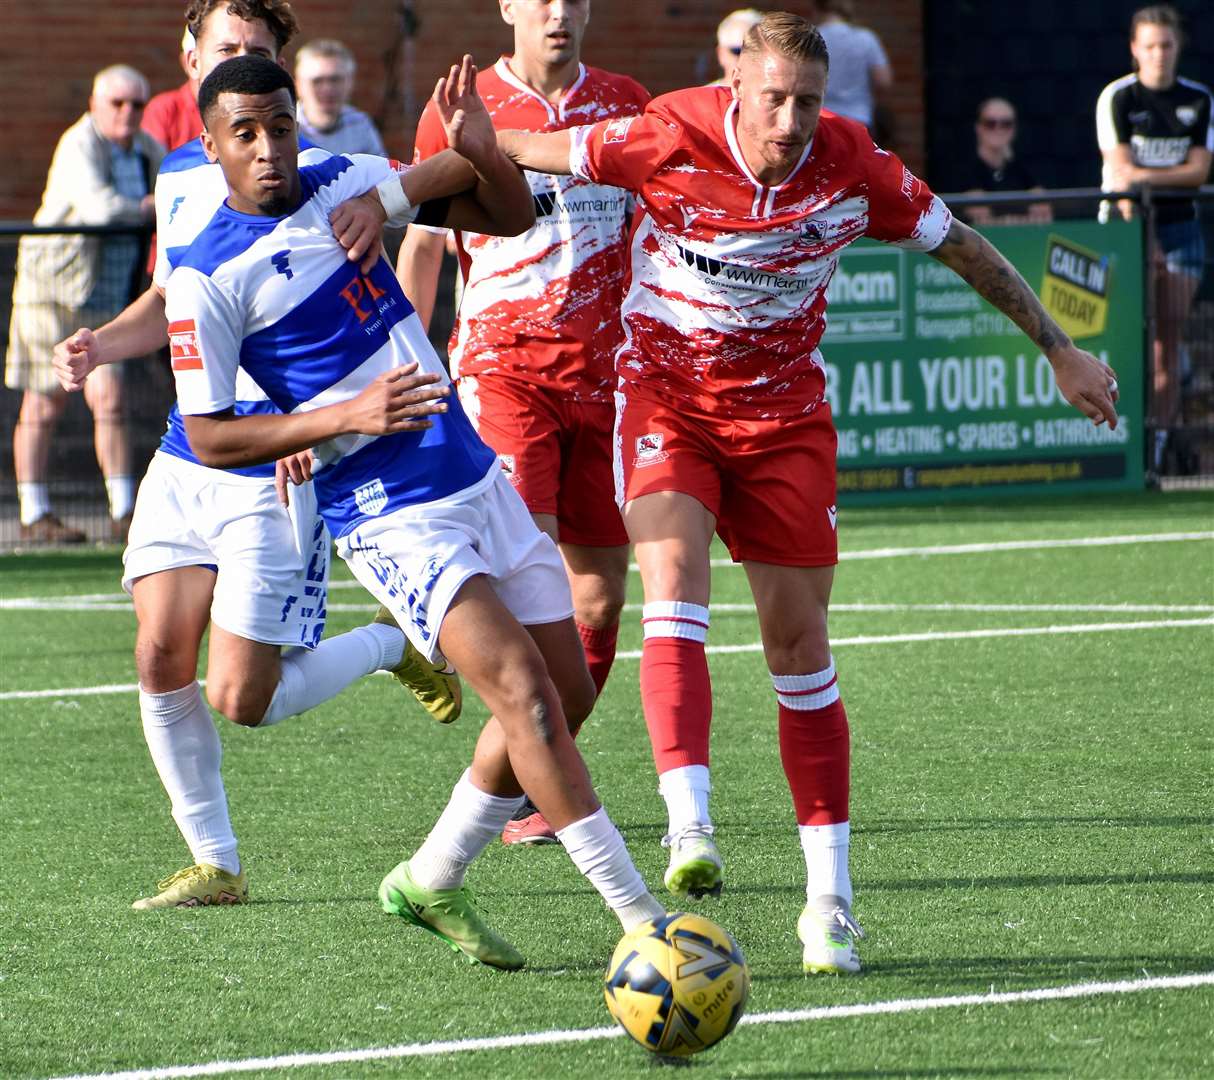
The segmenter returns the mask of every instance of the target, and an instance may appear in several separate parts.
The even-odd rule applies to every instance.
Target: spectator
[[[1013,146],[1017,130],[1017,115],[1014,106],[1002,97],[991,97],[979,104],[975,124],[976,147],[974,158],[963,166],[956,189],[967,193],[1042,190],[1029,169],[1016,157]],[[1049,204],[1037,203],[1026,208],[1019,205],[975,205],[964,209],[964,215],[972,224],[985,225],[1052,221],[1052,212]]]
[[[171,151],[200,135],[203,127],[197,104],[198,79],[190,66],[190,55],[195,49],[194,37],[187,27],[182,38],[179,62],[186,75],[186,82],[174,90],[162,92],[151,98],[143,116],[142,129],[158,141],[165,152]]]
[[[827,45],[830,58],[830,72],[826,90],[825,109],[856,120],[873,129],[876,94],[892,86],[893,74],[885,51],[877,35],[869,29],[853,25],[854,5],[851,0],[820,0],[821,19],[817,27]]]
[[[63,524],[51,511],[46,479],[50,444],[68,396],[59,386],[51,364],[54,345],[81,325],[98,325],[114,317],[129,301],[141,263],[141,242],[133,237],[99,237],[72,234],[25,237],[19,246],[6,370],[6,385],[25,392],[14,436],[14,459],[21,513],[21,540],[31,542],[80,543],[86,535]],[[151,186],[164,153],[157,142],[138,128],[150,92],[146,78],[131,67],[119,65],[104,69],[95,76],[88,112],[65,132],[55,149],[41,205],[33,221],[44,226],[139,224],[151,221],[155,212]],[[136,487],[123,415],[120,367],[115,366],[89,382],[84,395],[94,419],[96,455],[107,486],[114,539],[125,540]]]
[[[345,45],[334,39],[318,39],[304,45],[296,55],[295,78],[299,101],[298,114],[300,133],[315,145],[336,154],[363,153],[386,156],[380,134],[368,114],[349,105],[356,67],[354,57]]]
[[[728,85],[732,78],[733,72],[742,51],[743,41],[747,32],[762,19],[762,13],[752,8],[736,10],[727,15],[718,26],[716,56],[723,73],[712,85]]]
[[[1209,174],[1214,143],[1211,90],[1206,86],[1177,76],[1181,37],[1179,18],[1173,7],[1161,4],[1141,8],[1132,16],[1130,46],[1135,72],[1114,81],[1103,90],[1096,105],[1097,133],[1103,160],[1102,186],[1107,192],[1156,187],[1170,189],[1198,188]],[[1153,389],[1147,421],[1154,430],[1154,468],[1163,471],[1170,447],[1180,471],[1186,471],[1188,454],[1175,430],[1181,424],[1180,359],[1183,326],[1200,283],[1205,257],[1203,239],[1192,197],[1160,197],[1155,203],[1154,279],[1157,335],[1153,348]],[[1120,199],[1117,209],[1127,221],[1136,213],[1132,201]],[[1110,212],[1107,204],[1102,207],[1102,220]]]

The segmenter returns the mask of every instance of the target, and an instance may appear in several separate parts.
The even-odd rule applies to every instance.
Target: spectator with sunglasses
[[[130,300],[142,266],[141,241],[136,237],[69,234],[23,237],[18,253],[6,369],[6,386],[25,393],[14,437],[14,460],[20,506],[20,538],[27,543],[81,543],[86,534],[63,523],[51,510],[47,481],[48,459],[55,429],[67,400],[51,366],[55,344],[82,326],[109,322]],[[40,226],[135,225],[151,222],[154,216],[153,181],[165,152],[156,140],[139,129],[150,91],[145,76],[127,65],[106,67],[95,76],[88,112],[65,132],[55,149],[42,202],[33,222]],[[124,416],[120,366],[112,366],[90,381],[83,396],[94,417],[96,455],[109,493],[113,538],[124,541],[136,489]]]
[[[1017,131],[1017,113],[1012,103],[1001,97],[990,97],[979,103],[975,123],[976,147],[974,157],[960,166],[961,170],[951,188],[967,193],[1042,190],[1032,173],[1015,154],[1013,146]],[[1047,222],[1053,219],[1049,204],[1037,203],[1027,207],[1015,204],[976,205],[965,208],[962,213],[970,223],[979,225]]]
[[[723,74],[711,85],[729,85],[743,47],[743,41],[748,31],[762,19],[762,13],[752,8],[734,10],[725,17],[718,26],[716,57]]]

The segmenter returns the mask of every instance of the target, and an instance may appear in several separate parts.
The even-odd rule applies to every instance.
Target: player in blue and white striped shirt
[[[410,687],[440,719],[453,719],[459,708],[451,683],[424,662],[396,627],[373,624],[319,641],[324,621],[329,539],[317,515],[311,486],[295,490],[290,513],[278,503],[272,463],[247,469],[211,470],[197,462],[174,407],[161,445],[140,488],[124,563],[123,585],[133,596],[138,623],[136,662],[140,684],[139,705],[145,741],[195,864],[165,879],[158,894],[135,901],[137,909],[241,902],[247,895],[247,878],[238,853],[222,779],[220,741],[197,680],[200,642],[211,622],[206,693],[213,707],[238,724],[265,727],[326,701],[356,679],[383,666],[412,673]],[[65,390],[80,390],[93,367],[155,352],[167,343],[162,288],[177,257],[186,250],[228,195],[222,173],[195,139],[166,158],[156,184],[159,257],[152,287],[97,333],[83,328],[55,349],[55,366]],[[242,15],[229,11],[225,0],[200,0],[191,6],[192,64],[203,77],[222,61],[237,55],[276,57],[296,28],[286,0],[244,5]],[[238,390],[240,412],[274,411],[263,392],[245,375]],[[326,160],[329,153],[307,150],[312,160]],[[371,228],[378,248],[379,222]],[[302,646],[282,655],[282,646]]]
[[[593,705],[594,691],[573,620],[569,587],[557,549],[540,530],[453,397],[423,433],[407,430],[417,407],[401,407],[396,390],[401,374],[416,368],[434,377],[436,395],[447,393],[448,379],[386,260],[364,274],[352,264],[326,224],[333,206],[373,186],[388,203],[402,184],[380,158],[354,157],[298,168],[293,84],[277,66],[250,56],[220,64],[199,90],[208,153],[221,163],[230,191],[227,202],[181,260],[167,284],[166,307],[171,324],[189,327],[196,363],[175,372],[188,438],[203,462],[220,467],[257,463],[315,447],[315,483],[320,509],[354,575],[387,607],[420,652],[452,661],[495,714],[479,739],[472,767],[457,784],[449,805],[420,850],[385,877],[379,894],[386,910],[432,930],[476,960],[506,969],[522,966],[523,956],[486,926],[461,891],[467,865],[501,830],[528,792],[573,858],[628,929],[664,911],[649,893],[594,792],[567,725],[580,723]],[[441,224],[484,232],[490,205],[522,231],[533,223],[529,186],[498,149],[491,123],[475,93],[472,62],[468,57],[436,96],[453,147],[471,161],[479,176],[475,192],[452,200]],[[284,415],[240,416],[232,408],[241,367],[261,385]]]

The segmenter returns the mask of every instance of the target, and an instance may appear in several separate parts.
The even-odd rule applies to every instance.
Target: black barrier
[[[1214,185],[1184,192],[1129,192],[1112,197],[1129,199],[1144,230],[1144,272],[1146,316],[1138,348],[1143,359],[1148,425],[1145,442],[1147,482],[1168,488],[1214,484],[1214,255]],[[82,532],[88,543],[115,543],[105,486],[97,462],[95,425],[82,395],[71,395],[50,443],[46,472],[51,508],[68,527]],[[122,364],[123,413],[133,475],[141,476],[158,443],[174,393],[166,356],[156,355]],[[0,353],[9,365],[15,282],[20,245],[64,238],[123,239],[143,245],[150,239],[146,229],[117,226],[39,227],[27,222],[0,222]],[[1093,219],[1108,196],[1095,189],[1057,189],[1015,193],[969,193],[943,196],[959,217],[982,206],[1040,216]],[[0,552],[37,546],[21,536],[14,456],[23,392],[0,387]],[[1197,203],[1198,240],[1177,249],[1173,236],[1161,243],[1156,221],[1169,193],[1186,196]],[[441,352],[453,314],[450,283],[441,283],[430,336]],[[50,280],[37,298],[49,304],[60,301]],[[145,278],[131,282],[126,294],[133,298],[147,284]],[[1162,378],[1155,377],[1162,365],[1170,366]],[[1171,288],[1179,277],[1185,290]]]

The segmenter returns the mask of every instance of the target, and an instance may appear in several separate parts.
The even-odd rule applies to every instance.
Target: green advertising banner
[[[1039,293],[1048,311],[1077,342],[1116,370],[1120,389],[1118,428],[1096,427],[1060,397],[1048,362],[1010,320],[980,299],[957,275],[931,257],[865,241],[845,250],[828,291],[827,330],[821,345],[828,371],[828,395],[839,437],[838,476],[840,503],[937,500],[945,498],[1143,488],[1143,310],[1142,243],[1139,223],[1066,221],[1042,225],[1005,226],[982,230]]]

